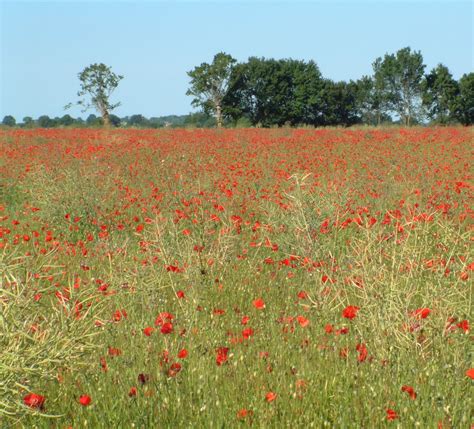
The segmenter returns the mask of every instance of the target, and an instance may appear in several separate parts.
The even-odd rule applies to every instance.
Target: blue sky
[[[335,80],[356,79],[371,72],[371,65],[375,58],[407,46],[422,52],[428,70],[440,62],[448,66],[455,78],[473,70],[473,3],[469,1],[286,1],[149,1],[59,1],[53,2],[0,0],[0,117],[10,113],[19,120],[26,116],[37,117],[42,114],[61,116],[66,113],[62,107],[75,99],[79,86],[77,75],[85,66],[95,62],[103,62],[125,77],[112,97],[113,101],[121,101],[123,105],[114,112],[120,116],[141,113],[148,117],[170,114],[184,114],[191,111],[190,98],[185,95],[189,81],[186,72],[202,62],[210,62],[216,52],[226,51],[242,62],[250,56],[315,60],[325,77]],[[88,116],[76,108],[66,112],[76,116]]]

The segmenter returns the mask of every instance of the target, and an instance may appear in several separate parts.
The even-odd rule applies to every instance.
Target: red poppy
[[[177,375],[181,370],[182,367],[181,364],[176,362],[171,365],[168,371],[168,375],[169,377],[173,377]]]
[[[474,368],[472,368],[466,371],[466,376],[472,379],[474,379]]]
[[[240,409],[237,413],[237,419],[242,420],[248,417],[252,416],[253,412],[244,408],[245,409]]]
[[[41,395],[33,393],[30,393],[23,398],[23,401],[25,405],[31,408],[34,408],[43,409],[45,400],[45,397]]]
[[[398,415],[395,411],[391,409],[387,409],[386,412],[386,418],[388,421],[392,421],[396,419],[398,419]]]
[[[118,348],[113,347],[109,347],[108,350],[109,357],[110,356],[120,356],[122,353],[122,351]]]
[[[306,317],[302,316],[297,316],[297,318],[296,318],[301,327],[303,327],[303,328],[308,326],[310,322]]]
[[[265,302],[260,298],[257,299],[253,301],[253,305],[255,308],[260,310],[265,308]]]
[[[163,325],[166,321],[171,322],[174,318],[174,317],[171,313],[167,312],[162,312],[156,317],[155,322],[155,326],[163,326]]]
[[[407,385],[403,385],[401,389],[402,392],[406,392],[410,397],[411,399],[415,400],[417,396],[416,392],[415,392],[413,387]]]
[[[188,351],[185,349],[183,349],[178,352],[178,358],[183,359],[187,357],[188,355]]]
[[[81,395],[79,399],[80,404],[84,406],[89,406],[91,403],[91,397],[88,395]]]
[[[169,334],[173,332],[173,327],[172,323],[168,322],[165,322],[161,328],[161,333],[165,334]]]
[[[227,361],[228,357],[228,353],[229,349],[228,347],[219,347],[216,351],[217,355],[216,358],[216,362],[218,366],[220,366]]]
[[[154,330],[154,328],[152,327],[145,327],[143,331],[144,335],[148,336],[152,336],[151,335]]]
[[[249,323],[250,317],[248,316],[243,316],[241,320],[241,324],[243,325],[247,325],[248,321]]]
[[[420,319],[426,319],[429,315],[431,312],[432,311],[428,308],[419,308],[410,314],[414,317]]]
[[[352,320],[353,319],[357,316],[357,313],[360,309],[360,307],[349,305],[344,309],[342,313],[342,317]]]
[[[180,290],[176,292],[176,296],[181,299],[184,299],[185,298],[185,294],[184,291]]]
[[[297,295],[299,299],[307,299],[308,297],[307,292],[305,291],[300,291]]]
[[[254,335],[254,332],[252,328],[247,328],[242,331],[242,336],[246,339],[250,338],[249,337]]]
[[[273,392],[268,392],[265,397],[266,401],[269,403],[273,401],[277,398],[277,394]]]
[[[359,344],[357,344],[356,349],[359,353],[358,358],[357,358],[359,362],[363,362],[366,360],[368,353],[368,351],[366,345],[363,343]]]
[[[128,394],[129,397],[132,397],[137,395],[137,388],[135,387],[131,387]]]

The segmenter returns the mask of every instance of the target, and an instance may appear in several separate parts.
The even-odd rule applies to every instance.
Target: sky
[[[116,73],[125,76],[110,99],[123,104],[113,112],[120,116],[140,114],[149,117],[192,112],[191,98],[185,95],[189,85],[187,72],[203,62],[211,62],[217,52],[223,51],[244,62],[251,56],[271,58],[290,58],[315,61],[325,78],[336,80],[353,80],[372,73],[372,63],[378,57],[407,46],[421,51],[428,71],[440,63],[446,64],[456,79],[474,70],[473,33],[474,19],[473,2],[449,0],[439,1],[369,1],[323,1],[273,1],[267,0],[239,1],[116,1],[0,1],[0,118],[10,113],[19,121],[26,116],[37,117],[44,114],[54,117],[68,114],[85,117],[94,111],[82,113],[78,106],[65,112],[64,105],[77,100],[79,86],[78,73],[92,63],[106,63]]]

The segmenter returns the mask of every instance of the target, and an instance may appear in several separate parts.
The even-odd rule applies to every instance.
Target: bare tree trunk
[[[216,103],[216,115],[217,127],[220,128],[222,127],[222,111],[220,103]]]
[[[104,128],[110,128],[110,120],[109,113],[108,111],[104,111],[102,115],[103,123]]]

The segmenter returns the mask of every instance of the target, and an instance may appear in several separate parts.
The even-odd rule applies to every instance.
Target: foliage
[[[381,110],[387,113],[394,113],[399,115],[403,124],[409,126],[412,121],[421,118],[421,106],[422,84],[424,69],[423,58],[420,51],[416,51],[412,52],[410,48],[406,47],[398,51],[394,54],[385,54],[384,58],[379,58],[373,63],[374,75],[377,91],[377,96],[380,100]]]
[[[102,117],[103,123],[107,128],[110,124],[110,112],[120,105],[120,102],[114,104],[110,102],[110,96],[117,87],[123,76],[114,74],[110,67],[102,63],[93,63],[78,74],[81,86],[81,90],[77,93],[78,97],[87,97],[79,100],[77,104],[83,107],[83,113],[92,107],[96,109]],[[68,108],[73,105],[71,103],[65,107]]]
[[[225,100],[225,112],[235,120],[241,117],[248,118],[253,125],[260,124],[264,126],[308,124],[316,125],[321,123],[321,90],[323,83],[319,69],[315,63],[293,60],[278,60],[252,57],[245,63],[238,64],[233,71],[229,93]]]
[[[464,125],[474,125],[474,72],[463,75],[459,81],[459,96],[456,102],[456,116],[459,121]]]
[[[14,117],[10,115],[6,115],[3,119],[2,121],[2,125],[12,127],[16,125],[16,121]]]
[[[423,97],[423,104],[427,112],[428,116],[434,123],[445,124],[451,123],[455,121],[456,100],[459,94],[459,88],[458,83],[454,79],[446,66],[440,64],[426,75],[422,83]]]
[[[230,77],[236,60],[227,54],[220,52],[214,56],[212,64],[203,63],[187,73],[191,79],[190,84],[191,85],[186,94],[194,97],[192,101],[192,105],[202,107],[206,113],[213,112],[215,115],[218,128],[222,126],[222,102],[228,91]]]

